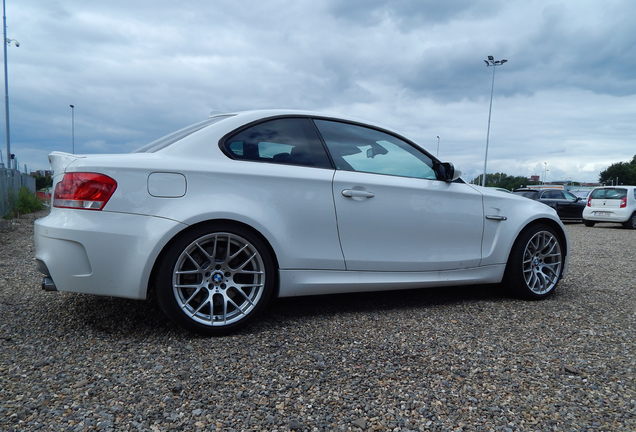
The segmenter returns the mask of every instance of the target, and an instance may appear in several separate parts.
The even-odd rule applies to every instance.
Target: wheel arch
[[[201,221],[189,226],[178,232],[164,245],[154,261],[147,283],[146,294],[146,298],[150,299],[154,297],[155,285],[155,280],[159,264],[166,253],[178,238],[191,231],[203,226],[218,223],[223,223],[232,225],[249,231],[260,239],[264,243],[272,257],[276,271],[275,278],[275,286],[274,297],[278,297],[279,289],[279,280],[278,271],[280,267],[276,253],[271,243],[263,234],[253,227],[246,223],[231,219],[221,218]]]
[[[515,238],[509,253],[502,282],[502,286],[512,294],[517,297],[530,300],[538,300],[546,297],[554,292],[567,267],[567,235],[562,225],[558,222],[550,218],[540,218],[542,217],[530,221],[520,230]],[[528,282],[523,273],[525,272],[523,263],[524,255],[525,242],[530,240],[532,236],[548,228],[552,230],[558,239],[562,247],[560,263],[560,273],[555,280],[543,278],[536,277],[535,282],[539,283],[540,291],[535,291],[536,283],[531,287]],[[553,274],[556,274],[553,268]]]
[[[539,218],[533,220],[529,222],[518,232],[513,241],[511,245],[506,263],[508,265],[511,255],[513,252],[516,244],[521,235],[534,226],[543,224],[553,228],[561,241],[563,246],[563,254],[565,258],[568,254],[569,250],[568,249],[567,237],[565,232],[561,224],[552,219],[548,218]]]

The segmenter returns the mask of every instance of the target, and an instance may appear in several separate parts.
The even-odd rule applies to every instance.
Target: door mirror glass
[[[371,143],[369,148],[367,150],[367,158],[373,158],[378,155],[384,155],[388,153],[388,150],[383,147],[377,143]]]
[[[440,179],[442,179],[447,182],[452,182],[458,179],[461,175],[461,171],[455,169],[452,163],[448,162],[444,162],[437,165],[437,170],[439,174]]]

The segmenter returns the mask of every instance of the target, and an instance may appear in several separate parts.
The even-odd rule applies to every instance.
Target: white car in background
[[[208,334],[223,334],[249,322],[276,297],[504,282],[510,291],[527,298],[540,299],[552,294],[565,271],[568,247],[565,229],[553,209],[535,201],[465,183],[450,163],[443,163],[408,139],[386,129],[357,121],[308,112],[272,110],[219,115],[156,141],[131,154],[97,155],[50,154],[55,186],[51,213],[35,223],[36,259],[47,289],[140,299],[154,295],[163,311],[182,327]]]
[[[590,227],[594,226],[596,222],[608,222],[621,223],[626,228],[636,229],[636,186],[624,186],[603,187],[595,188],[588,197],[587,204],[583,211],[583,221],[586,226]]]

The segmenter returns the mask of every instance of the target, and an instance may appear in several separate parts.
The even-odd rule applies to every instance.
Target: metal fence
[[[12,193],[16,196],[21,187],[26,187],[31,191],[35,193],[35,178],[29,175],[21,173],[17,170],[4,168],[0,168],[0,217],[2,217],[8,213],[10,209],[10,200],[9,198]]]

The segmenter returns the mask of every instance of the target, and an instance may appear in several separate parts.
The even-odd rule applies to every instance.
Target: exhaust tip
[[[50,277],[44,277],[42,281],[42,289],[46,291],[57,291],[56,285]]]

